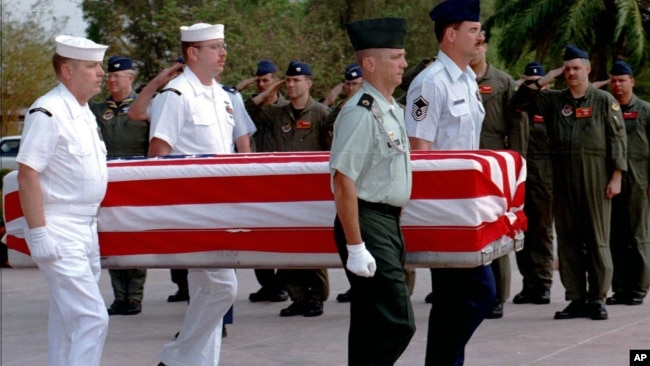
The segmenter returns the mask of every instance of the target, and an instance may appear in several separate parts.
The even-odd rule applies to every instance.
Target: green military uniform
[[[482,123],[479,145],[480,149],[502,150],[510,149],[525,155],[525,150],[527,134],[527,118],[523,113],[514,109],[510,104],[515,88],[515,83],[512,77],[502,71],[497,69],[488,63],[485,74],[477,80],[486,114]],[[491,265],[495,278],[497,293],[495,303],[504,303],[510,295],[511,275],[510,257],[506,255],[495,259]]]
[[[134,121],[129,119],[127,114],[133,101],[137,95],[133,92],[128,97],[121,101],[117,102],[110,97],[104,101],[97,103],[90,103],[90,107],[96,117],[99,126],[108,152],[108,158],[114,158],[138,156],[147,156],[149,141],[149,121]]]
[[[376,365],[393,364],[406,347],[415,331],[414,317],[404,273],[405,247],[400,227],[400,209],[409,201],[412,180],[408,140],[403,120],[403,112],[394,99],[392,105],[388,104],[380,93],[370,83],[364,82],[363,86],[344,106],[334,126],[334,138],[330,159],[330,170],[333,178],[335,170],[354,180],[359,200],[359,220],[361,235],[367,249],[376,260],[377,269],[373,277],[368,278],[357,276],[346,270],[351,286],[351,314],[348,349],[350,365],[361,364]],[[343,264],[347,262],[347,242],[338,216],[335,222],[335,239]]]
[[[613,198],[611,239],[610,243],[614,269],[612,288],[615,294],[620,295],[644,298],[648,290],[650,278],[650,218],[648,192],[650,184],[650,103],[633,96],[629,104],[621,106],[628,139],[627,151],[628,167],[627,173],[624,177],[621,194]]]
[[[526,103],[532,103],[537,110],[541,111],[547,126],[552,152],[554,206],[561,280],[566,290],[565,296],[567,300],[585,300],[597,304],[603,304],[611,282],[613,269],[609,244],[610,234],[611,202],[606,196],[606,190],[614,170],[626,171],[626,150],[627,140],[620,107],[612,95],[589,86],[585,96],[575,100],[568,89],[535,91],[527,87],[518,88],[512,104],[526,108]]]
[[[550,158],[549,141],[544,117],[540,112],[529,108],[528,112],[529,128],[529,135],[526,162],[527,167],[526,188],[524,211],[528,220],[528,229],[525,236],[523,249],[516,253],[516,261],[523,280],[522,293],[527,294],[537,295],[551,289],[553,278],[553,259],[554,255],[553,244],[553,200],[552,167]]]
[[[255,104],[251,99],[257,95],[255,94],[245,100],[245,106],[247,111],[257,127],[257,132],[253,135],[253,139],[251,141],[251,150],[254,152],[270,152],[275,151],[274,141],[273,136],[269,130],[267,125],[265,125],[262,121],[268,118],[266,106],[260,107]],[[278,98],[272,106],[280,107],[281,106],[285,106],[290,103],[282,94],[278,93]]]
[[[107,158],[118,158],[147,155],[149,143],[149,129],[150,125],[148,121],[134,121],[129,119],[127,115],[131,104],[135,99],[137,95],[133,92],[126,98],[118,103],[109,96],[105,101],[89,103],[91,110],[95,116],[107,149]],[[141,302],[143,298],[144,285],[146,278],[146,269],[109,269],[115,301],[126,302]]]
[[[251,109],[255,116],[254,121],[258,130],[267,130],[272,139],[275,151],[283,152],[300,151],[323,151],[327,150],[325,121],[328,114],[327,107],[310,97],[305,107],[296,118],[294,114],[290,103],[280,106],[276,105],[268,106],[256,106]],[[323,303],[329,296],[329,283],[327,269],[307,270],[281,270],[278,275],[282,277],[285,286],[292,300],[297,303],[314,301]]]

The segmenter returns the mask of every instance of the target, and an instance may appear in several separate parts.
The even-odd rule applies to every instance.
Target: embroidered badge
[[[636,120],[638,116],[638,112],[632,111],[628,112],[624,112],[623,114],[623,118],[626,120]]]
[[[620,107],[618,103],[614,102],[612,102],[611,105],[611,109],[615,111],[619,111]]]
[[[226,109],[227,113],[232,115],[233,114],[233,110],[230,104],[231,103],[225,102],[226,106]]]
[[[591,117],[592,115],[592,108],[590,107],[585,107],[581,108],[578,108],[576,111],[576,117],[579,118],[584,118]]]
[[[573,109],[571,106],[567,105],[565,105],[562,110],[561,113],[563,116],[567,117],[572,115],[573,113]]]
[[[109,109],[107,110],[106,110],[102,117],[103,119],[108,120],[112,119],[114,117],[114,113],[113,110]]]
[[[415,121],[419,121],[423,120],[426,116],[428,109],[429,103],[421,96],[420,95],[413,103],[412,112],[412,116]]]
[[[122,108],[121,108],[119,112],[121,114],[128,114],[129,110],[130,110],[130,106],[126,106]]]
[[[292,127],[291,128],[291,123],[290,121],[286,121],[285,123],[284,121],[281,127],[281,128],[284,133],[287,133],[291,131]]]
[[[479,90],[481,94],[491,94],[493,91],[493,87],[488,85],[479,85]]]
[[[538,115],[537,114],[533,115],[533,122],[536,123],[544,123],[544,117],[542,115]]]
[[[311,128],[311,123],[310,121],[302,120],[298,120],[296,123],[296,128],[299,129],[307,129]]]

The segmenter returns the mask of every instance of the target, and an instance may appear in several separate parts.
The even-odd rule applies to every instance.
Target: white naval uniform
[[[191,155],[196,154],[226,154],[232,152],[234,123],[232,103],[226,92],[214,81],[210,87],[203,86],[190,68],[186,67],[183,73],[168,83],[163,90],[172,89],[162,92],[152,100],[150,138],[158,138],[168,143],[172,148],[171,154]],[[188,280],[190,301],[179,336],[176,340],[164,345],[159,355],[160,360],[168,366],[211,366],[218,365],[221,345],[222,319],[233,303],[236,295],[237,287],[237,280],[233,269],[188,269]]]
[[[61,258],[50,262],[36,263],[45,277],[51,295],[49,313],[48,336],[48,366],[73,365],[87,366],[100,364],[102,352],[108,329],[108,317],[105,304],[98,286],[100,274],[100,257],[97,233],[96,217],[100,203],[106,193],[107,181],[106,148],[100,136],[95,117],[87,105],[82,106],[62,83],[32,104],[26,119],[17,161],[39,172],[39,180],[42,192],[46,226],[49,237],[55,242]]]
[[[444,52],[440,51],[435,62],[423,70],[411,83],[408,91],[405,118],[406,131],[409,136],[432,142],[431,150],[478,150],[482,123],[485,114],[485,110],[481,100],[475,74],[469,66],[465,70],[461,70]]]
[[[233,141],[238,138],[247,134],[251,136],[258,130],[247,112],[243,98],[239,92],[233,87],[229,87],[221,86],[228,94],[233,106],[233,114],[235,117],[235,124],[233,132]],[[231,152],[235,153],[235,144],[233,143]]]

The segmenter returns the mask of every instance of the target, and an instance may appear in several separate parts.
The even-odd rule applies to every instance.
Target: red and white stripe
[[[329,181],[328,152],[306,153],[242,154],[197,158],[166,158],[109,162],[109,186],[98,217],[101,249],[105,265],[113,267],[143,266],[154,267],[192,266],[263,267],[340,266],[332,231],[335,209]],[[520,236],[527,223],[523,214],[525,161],[515,152],[483,151],[412,152],[413,189],[410,203],[405,208],[402,221],[411,266],[471,266],[481,264],[514,249],[516,236]],[[29,253],[21,235],[24,222],[19,204],[15,172],[5,177],[4,205],[9,247],[20,252]]]

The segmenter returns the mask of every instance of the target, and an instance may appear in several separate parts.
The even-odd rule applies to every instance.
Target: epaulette
[[[175,93],[180,96],[181,95],[183,94],[178,90],[173,88],[165,88],[167,89],[162,89],[159,93],[161,94],[168,91],[171,91]]]
[[[235,88],[237,87],[232,86],[222,85],[223,90],[232,94],[235,94],[239,91]]]
[[[374,98],[370,95],[366,93],[364,93],[359,100],[358,104],[356,105],[361,106],[371,111],[372,105],[374,102]]]
[[[49,117],[52,117],[52,113],[45,109],[46,108],[39,107],[37,107],[32,109],[27,113],[31,114],[37,112],[41,112],[45,114]]]

